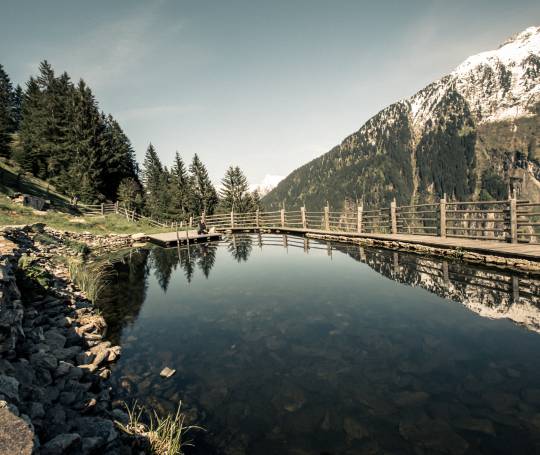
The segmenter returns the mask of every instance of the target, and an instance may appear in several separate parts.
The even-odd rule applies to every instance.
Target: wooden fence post
[[[189,227],[191,228],[193,225],[193,218],[192,214],[189,218]]]
[[[101,215],[104,215],[104,205],[105,204],[101,203]]]
[[[439,222],[440,220],[439,233],[441,238],[446,238],[446,193],[445,193],[440,201],[440,216]]]
[[[259,228],[260,228],[260,212],[258,208],[256,211],[256,227]]]
[[[203,209],[201,217],[201,221],[204,223],[206,223],[206,213]]]
[[[509,199],[510,219],[510,229],[511,243],[518,243],[517,220],[517,198],[515,189]]]
[[[328,202],[327,204],[324,208],[324,216],[325,230],[328,231],[330,230],[329,210],[329,207]]]
[[[283,207],[280,211],[281,223],[281,227],[284,228],[285,226],[285,210]]]
[[[115,214],[118,214],[119,212],[119,204],[117,200],[115,203]]]
[[[397,224],[396,203],[396,199],[394,198],[391,202],[390,206],[391,226],[391,233],[393,234],[397,234]]]
[[[303,205],[300,210],[301,210],[301,216],[302,226],[304,230],[307,228],[306,215],[305,207]]]
[[[231,228],[235,227],[234,226],[234,210],[231,210],[230,215],[230,220]]]

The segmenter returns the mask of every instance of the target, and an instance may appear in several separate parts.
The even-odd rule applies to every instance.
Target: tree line
[[[223,177],[219,191],[215,187],[210,178],[206,167],[196,153],[188,167],[177,151],[173,163],[170,169],[163,165],[152,143],[146,151],[141,174],[142,185],[138,187],[136,181],[126,181],[121,184],[119,191],[119,201],[130,209],[141,209],[151,216],[163,219],[185,219],[190,215],[212,214],[216,212],[228,212],[232,210],[239,212],[246,212],[260,209],[261,203],[258,191],[250,192],[247,178],[238,166],[230,166]]]
[[[76,195],[84,202],[97,202],[116,199],[119,183],[126,178],[137,179],[138,169],[132,145],[118,123],[113,117],[102,112],[90,88],[82,79],[74,85],[66,71],[58,76],[47,60],[40,63],[38,75],[30,77],[24,91],[19,85],[14,89],[6,72],[0,65],[0,155],[14,160],[26,171],[53,184],[59,192],[72,196]]]
[[[230,211],[245,212],[260,208],[259,192],[250,192],[247,179],[238,166],[231,166],[226,172],[219,192],[214,186],[205,166],[196,153],[188,167],[177,152],[170,170],[163,165],[153,145],[148,146],[142,168],[139,168],[131,142],[115,119],[101,111],[91,89],[82,78],[76,85],[65,71],[58,76],[49,62],[43,61],[39,66],[38,74],[29,78],[24,90],[18,85],[14,88],[8,75],[0,64],[0,156],[17,162],[23,170],[54,185],[56,190],[71,197],[77,196],[84,204],[118,200],[128,208],[162,219],[186,218],[190,215],[211,214],[217,211]]]

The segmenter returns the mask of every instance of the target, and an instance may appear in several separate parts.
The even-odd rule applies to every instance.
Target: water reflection
[[[181,399],[190,419],[209,430],[197,437],[197,454],[230,454],[487,453],[535,453],[540,446],[540,383],[539,282],[529,277],[428,257],[349,245],[316,242],[305,238],[276,235],[240,235],[227,238],[222,244],[135,253],[119,265],[121,272],[109,302],[102,302],[110,326],[125,350],[111,377],[123,400],[136,398],[160,410],[172,411]],[[166,365],[178,371],[170,380],[161,379],[158,372]]]

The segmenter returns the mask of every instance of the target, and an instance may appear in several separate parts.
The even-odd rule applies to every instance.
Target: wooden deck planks
[[[180,240],[180,244],[193,243],[201,243],[210,241],[221,240],[221,234],[217,232],[199,235],[196,231],[187,231],[187,236],[185,231],[180,231],[178,232],[172,232],[148,235],[150,242],[163,246],[169,246],[176,245]]]
[[[521,258],[536,261],[540,261],[540,245],[532,244],[518,244],[506,243],[501,241],[485,240],[478,240],[449,237],[444,238],[435,236],[416,235],[404,234],[380,234],[360,233],[344,231],[338,231],[318,229],[310,229],[282,227],[273,227],[271,228],[262,228],[274,231],[304,234],[308,233],[356,238],[376,239],[388,241],[396,241],[422,245],[440,248],[463,249],[474,252],[478,252],[497,256]],[[243,230],[239,227],[232,230]]]

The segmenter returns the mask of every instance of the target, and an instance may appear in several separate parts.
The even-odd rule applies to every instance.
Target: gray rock
[[[84,437],[101,437],[107,444],[117,438],[117,432],[112,421],[99,417],[82,417],[74,421],[74,428]]]
[[[57,377],[64,376],[68,374],[73,366],[73,365],[67,362],[63,361],[59,361],[58,367],[56,369],[53,376]]]
[[[77,346],[72,346],[68,348],[58,348],[51,352],[58,360],[71,360],[75,358],[82,351],[81,347]]]
[[[31,402],[28,411],[31,418],[32,419],[41,418],[45,416],[45,411],[42,403],[36,402]]]
[[[51,346],[53,350],[56,349],[63,348],[66,342],[66,337],[62,335],[55,329],[51,329],[44,333],[44,336],[47,343]]]
[[[0,377],[0,394],[1,394],[17,402],[19,401],[19,382],[14,378],[10,376],[5,375],[1,374]]]
[[[44,368],[52,371],[56,369],[58,365],[58,361],[54,355],[44,352],[37,352],[39,353],[32,354],[30,358],[30,363],[35,367]]]
[[[65,452],[69,450],[73,451],[76,447],[80,445],[81,441],[81,436],[76,433],[65,433],[57,436],[42,446],[41,451],[41,455],[57,455]]]
[[[95,453],[96,450],[104,446],[105,445],[105,441],[100,437],[86,437],[82,439],[82,453],[84,454],[88,454]]]
[[[5,454],[30,455],[32,454],[34,447],[34,434],[25,421],[15,415],[6,407],[4,408],[0,408],[0,453]]]

